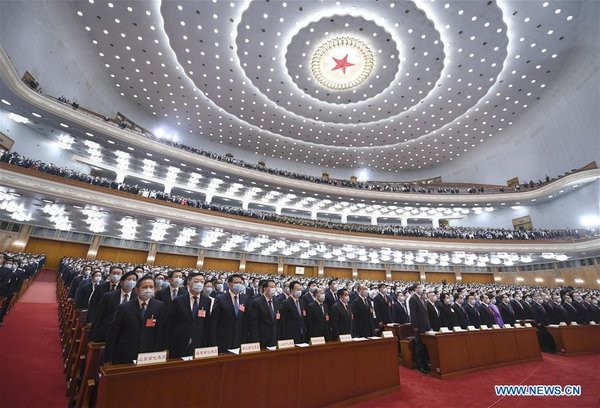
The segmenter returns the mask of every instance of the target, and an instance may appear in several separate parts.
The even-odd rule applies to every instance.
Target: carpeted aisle
[[[473,373],[449,379],[440,380],[426,376],[417,371],[400,367],[401,391],[356,405],[357,408],[372,408],[376,407],[387,408],[429,408],[433,407],[454,408],[526,408],[549,407],[600,407],[600,355],[589,355],[566,357],[543,353],[543,361],[509,366]],[[582,385],[582,393],[580,397],[501,397],[495,395],[494,385]]]
[[[63,365],[59,340],[55,277],[55,271],[43,270],[23,296],[5,318],[4,326],[0,327],[0,408],[66,407],[68,401],[65,396],[66,386],[63,374]]]

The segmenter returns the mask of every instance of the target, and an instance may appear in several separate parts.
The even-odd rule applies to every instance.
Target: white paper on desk
[[[240,354],[240,348],[236,348],[234,349],[228,349],[228,352],[230,352],[234,354]]]
[[[373,340],[378,340],[382,338],[380,337],[375,336],[371,336],[367,338]]]
[[[398,325],[395,323],[390,323],[385,325],[388,327],[395,327]]]
[[[184,361],[189,361],[193,359],[193,356],[184,356],[180,358]]]
[[[368,339],[364,337],[357,337],[352,339],[354,341],[365,341]]]
[[[560,326],[555,324],[552,324],[548,325],[548,327],[551,327],[556,328]]]
[[[305,343],[297,343],[299,344],[295,344],[295,346],[300,347],[309,347],[309,344]]]
[[[436,335],[436,332],[432,330],[428,330],[430,331],[425,332],[425,334],[432,335]]]
[[[277,347],[276,346],[270,347],[269,346],[265,348],[267,348],[267,350],[272,351],[278,350],[277,349]]]

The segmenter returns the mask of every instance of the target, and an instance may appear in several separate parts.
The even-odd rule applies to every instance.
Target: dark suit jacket
[[[119,289],[104,294],[104,295],[100,301],[93,319],[90,334],[90,340],[96,342],[103,342],[106,340],[110,324],[119,305],[122,299],[121,296],[121,290]],[[137,298],[133,290],[130,294],[129,300]]]
[[[324,302],[328,307],[332,307],[334,303],[338,300],[337,297],[337,292],[335,295],[327,288],[325,291],[325,298]]]
[[[366,299],[367,305],[363,300],[360,296],[349,305],[354,318],[353,325],[354,332],[352,337],[368,337],[374,335],[373,310],[370,299]]]
[[[251,301],[247,318],[248,320],[249,342],[260,342],[262,348],[271,347],[277,344],[279,330],[278,325],[281,320],[280,307],[279,301],[275,298],[272,299],[273,305],[273,313],[270,311],[266,296],[258,296]]]
[[[496,322],[492,311],[486,306],[482,303],[479,307],[478,309],[480,314],[481,324],[487,326],[491,328],[493,324],[496,324]]]
[[[110,324],[110,329],[107,337],[105,353],[105,361],[120,364],[132,363],[132,360],[137,358],[138,353],[142,353],[160,351],[164,348],[164,328],[166,316],[166,310],[163,303],[152,298],[148,302],[144,321],[142,321],[140,306],[137,297],[129,302],[119,305],[113,319]],[[146,327],[148,319],[156,319],[154,327]]]
[[[198,310],[206,312],[204,317],[197,315],[193,316],[188,291],[172,300],[171,307],[168,311],[167,332],[167,339],[170,358],[178,358],[193,355],[195,348],[204,347],[208,345],[208,333],[210,314],[211,299],[205,295],[201,295],[198,300]]]
[[[590,321],[589,314],[587,308],[583,305],[584,304],[574,300],[571,304],[574,307],[577,312],[577,318],[576,320],[578,324],[586,324]]]
[[[80,309],[84,310],[88,309],[89,301],[92,294],[93,288],[93,282],[85,283],[80,285],[76,293],[75,298],[75,305],[76,309]]]
[[[497,304],[503,321],[506,324],[514,325],[516,322],[516,317],[514,311],[514,310],[510,304],[508,305],[501,302]]]
[[[87,317],[87,322],[92,322],[94,318],[96,311],[101,299],[106,293],[110,291],[111,286],[111,282],[105,282],[100,284],[93,293],[90,299],[89,298]],[[115,291],[118,291],[121,286],[117,285]]]
[[[452,304],[452,308],[455,312],[456,325],[461,327],[462,329],[466,329],[469,324],[468,318],[466,313],[464,309],[457,303]]]
[[[238,316],[236,317],[233,307],[233,301],[229,292],[226,292],[216,298],[211,317],[209,333],[210,339],[209,344],[219,346],[219,352],[225,352],[229,349],[239,348],[241,344],[245,342],[246,338],[246,324],[245,319],[247,310],[243,311],[238,309]],[[240,306],[246,305],[247,300],[246,295],[240,294],[239,299]]]
[[[423,303],[418,295],[415,293],[409,298],[409,306],[411,323],[413,328],[415,332],[422,333],[430,330],[430,324],[428,318],[427,308]]]
[[[520,301],[518,302],[514,299],[510,301],[510,302],[514,312],[515,318],[517,320],[522,320],[527,319],[526,314],[524,307],[524,301]]]
[[[293,298],[290,296],[282,303],[280,311],[281,315],[281,339],[293,339],[295,343],[302,343],[306,341],[306,328],[304,319],[306,311],[304,303],[301,299],[298,300],[302,314],[299,315]]]
[[[315,300],[312,295],[308,292],[301,296],[301,299],[305,302],[303,303],[307,306],[314,302]]]
[[[387,295],[379,293],[373,301],[376,317],[377,315],[377,322],[380,323],[387,324],[392,322],[392,301]]]
[[[306,307],[307,313],[306,320],[307,338],[324,336],[326,340],[331,340],[329,321],[330,321],[330,311],[328,306],[323,303],[324,314],[316,300]]]
[[[561,304],[557,304],[553,302],[552,304],[553,310],[552,316],[551,319],[551,324],[558,324],[562,322],[564,322],[568,324],[570,324],[568,312],[566,310]]]
[[[569,325],[570,323],[570,322],[577,321],[577,310],[570,304],[565,302],[563,305],[564,308],[567,313],[569,318]]]
[[[440,330],[441,324],[441,320],[439,314],[438,316],[439,308],[437,313],[436,311],[437,305],[435,307],[428,301],[426,301],[427,315],[429,321],[430,329],[436,332]]]
[[[537,325],[540,326],[547,326],[550,324],[550,320],[548,315],[544,307],[536,302],[534,301],[531,305],[532,310],[534,315],[534,321],[535,319]]]
[[[352,317],[352,313],[349,306],[345,307],[341,301],[337,301],[333,306],[330,313],[331,339],[334,340],[338,340],[341,334],[352,334],[353,321]]]
[[[171,297],[172,288],[169,286],[166,287],[161,289],[155,293],[155,299],[160,301],[164,303],[167,309],[167,313],[171,308],[173,300]],[[188,293],[187,289],[183,286],[178,288],[177,296],[181,295],[185,293]]]
[[[68,298],[74,299],[76,294],[77,290],[81,283],[85,278],[83,275],[77,275],[71,282],[68,293]]]
[[[396,323],[400,324],[404,324],[409,322],[409,316],[404,302],[395,302],[392,306],[392,310],[393,322]]]
[[[464,306],[464,310],[466,313],[468,320],[469,325],[473,326],[476,328],[480,328],[482,323],[481,319],[480,314],[477,308],[474,307],[465,302]]]
[[[440,314],[440,327],[446,327],[451,330],[458,325],[458,321],[455,310],[452,307],[452,305],[447,305],[442,303],[438,307]]]

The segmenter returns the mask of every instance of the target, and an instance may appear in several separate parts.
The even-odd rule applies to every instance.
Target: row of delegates
[[[4,302],[0,308],[0,326],[2,326],[4,317],[8,311],[13,297],[19,293],[26,280],[34,277],[44,264],[46,259],[44,255],[37,255],[26,253],[0,253],[0,299],[4,298]]]

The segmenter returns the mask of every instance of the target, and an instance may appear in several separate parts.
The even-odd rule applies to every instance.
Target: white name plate
[[[527,327],[531,328],[533,326],[529,323],[525,323],[525,327]]]
[[[351,334],[343,334],[339,336],[339,341],[342,342],[348,342],[352,341],[352,337]]]
[[[166,349],[165,351],[145,353],[138,353],[136,365],[144,365],[160,363],[165,363],[167,360],[167,353]]]
[[[391,331],[383,331],[382,333],[382,337],[385,338],[394,338],[394,333]]]
[[[513,328],[513,326],[509,324],[505,324],[504,328]]]
[[[571,326],[576,326],[579,324],[576,322],[571,322]]]
[[[559,326],[567,326],[566,322],[561,322],[560,321]]]
[[[469,331],[473,331],[480,330],[474,327],[476,326],[469,325],[468,327],[467,325],[467,330]]]
[[[486,325],[482,325],[479,327],[483,330],[487,330],[492,329]]]
[[[294,340],[292,339],[288,339],[286,340],[279,340],[277,343],[277,348],[280,349],[294,348],[295,347]]]
[[[500,326],[497,324],[493,324],[492,327],[494,329],[500,329]]]
[[[196,348],[194,351],[194,358],[196,359],[200,359],[219,356],[218,355],[218,348],[219,347],[216,346],[212,347]]]
[[[260,352],[260,345],[259,341],[254,343],[249,343],[241,344],[241,351],[240,349],[241,354]]]
[[[594,321],[590,321],[589,324],[592,325],[597,325],[597,322]]]
[[[446,327],[441,327],[440,330],[441,333],[450,333],[451,331]]]
[[[324,336],[319,336],[321,337],[314,337],[310,338],[310,343],[312,346],[326,344]]]

